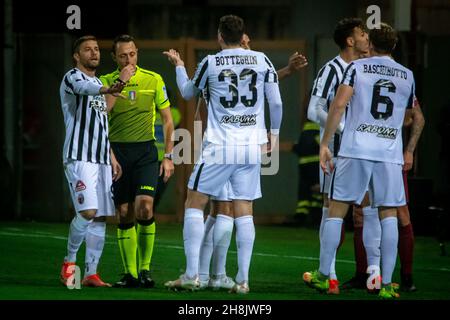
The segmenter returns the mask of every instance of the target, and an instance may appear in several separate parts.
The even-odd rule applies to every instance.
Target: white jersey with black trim
[[[346,124],[343,134],[339,156],[394,163],[403,165],[402,127],[406,108],[412,108],[415,94],[415,85],[412,71],[387,56],[374,56],[374,57],[357,60],[349,65],[345,72],[342,84],[353,87],[353,94],[348,107]]]
[[[326,99],[326,104],[324,107],[324,111],[328,113],[329,109],[337,91],[338,87],[341,83],[344,72],[348,65],[339,55],[329,61],[320,69],[313,86],[311,95]],[[339,150],[341,135],[336,133],[330,141],[329,146],[330,151],[336,156]],[[321,124],[320,129],[320,138],[322,139],[325,129]],[[345,114],[341,119],[340,124],[343,128],[345,124]]]
[[[208,122],[206,132],[206,138],[208,142],[221,145],[238,145],[263,144],[268,141],[264,115],[265,94],[268,95],[266,83],[275,84],[279,95],[277,74],[272,64],[264,53],[240,48],[235,49],[225,49],[214,55],[209,55],[201,61],[192,80],[194,86],[198,89],[203,91],[208,107]],[[269,97],[267,97],[270,105]]]
[[[110,164],[110,146],[108,136],[107,106],[105,98],[99,91],[102,86],[101,81],[96,77],[90,77],[78,69],[74,68],[65,74],[60,86],[60,92],[61,104],[64,117],[66,132],[63,153],[63,160],[65,164],[69,159],[102,164]]]

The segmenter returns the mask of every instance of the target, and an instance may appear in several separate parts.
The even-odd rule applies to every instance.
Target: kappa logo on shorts
[[[79,194],[77,199],[79,204],[80,204],[80,205],[84,203],[84,196],[81,192],[81,194]]]
[[[85,184],[82,182],[84,181],[78,180],[76,184],[76,186],[75,191],[78,192],[85,190],[86,188]]]

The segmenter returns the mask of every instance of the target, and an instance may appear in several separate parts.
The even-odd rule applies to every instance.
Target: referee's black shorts
[[[159,173],[158,152],[153,140],[145,142],[125,143],[111,142],[111,146],[117,160],[121,166],[123,171],[122,175],[118,181],[113,182],[113,190],[114,202],[116,206],[126,203],[134,202],[137,195],[144,195],[155,196]]]

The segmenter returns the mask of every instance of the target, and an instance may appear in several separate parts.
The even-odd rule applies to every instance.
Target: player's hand
[[[111,95],[117,98],[127,99],[127,97],[119,92],[118,93],[114,93]]]
[[[303,68],[307,66],[308,64],[306,57],[302,55],[297,52],[296,52],[289,57],[288,66],[289,70],[292,72],[298,71]]]
[[[168,50],[170,51],[164,51],[163,54],[167,56],[168,60],[175,66],[184,66],[184,62],[181,58],[179,52],[173,49]]]
[[[110,94],[119,93],[122,91],[125,86],[125,84],[120,82],[117,82],[113,84],[108,88],[106,93]]]
[[[412,168],[413,162],[413,157],[414,159],[413,153],[409,151],[405,151],[403,157],[404,155],[404,160],[403,171],[408,171]]]
[[[136,70],[136,68],[134,65],[130,64],[129,64],[123,68],[122,69],[120,73],[119,78],[121,81],[125,82],[129,81],[131,77],[135,74]]]
[[[268,143],[262,146],[262,154],[270,154],[275,148],[278,142],[278,135],[276,135],[269,133],[268,136]]]
[[[159,175],[160,177],[163,173],[164,175],[164,177],[163,180],[165,184],[172,175],[173,175],[174,171],[174,165],[172,160],[165,158],[164,158],[160,166],[160,171]]]
[[[120,165],[115,158],[111,158],[112,173],[112,177],[113,181],[117,181],[122,175],[122,169]]]
[[[332,155],[328,147],[328,146],[321,145],[320,147],[320,151],[319,155],[320,159],[320,165],[325,174],[327,174],[331,173],[334,169],[334,164],[332,160]],[[328,170],[328,166],[329,168],[331,170]]]

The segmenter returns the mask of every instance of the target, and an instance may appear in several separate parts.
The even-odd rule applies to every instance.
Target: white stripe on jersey
[[[411,108],[414,100],[414,79],[412,71],[396,62],[392,58],[385,56],[378,56],[354,61],[347,68],[342,84],[352,86],[355,90],[348,106],[347,121],[343,135],[341,148],[338,156],[403,164],[402,127],[406,108]]]
[[[312,95],[326,99],[326,105],[324,111],[328,112],[332,102],[336,94],[338,87],[342,80],[344,72],[348,65],[339,55],[326,63],[320,70],[312,88]],[[339,150],[341,136],[337,134],[330,140],[329,147],[330,150],[336,157]],[[324,129],[321,125],[320,130],[320,138],[322,139],[324,133]],[[343,116],[340,122],[343,127],[345,124],[345,116]]]
[[[66,73],[61,83],[60,92],[61,104],[65,122],[66,132],[63,153],[63,160],[65,163],[69,159],[104,164],[110,164],[110,146],[108,136],[108,127],[106,101],[103,95],[98,94],[99,90],[102,86],[101,81],[95,77],[89,77],[79,70],[75,68]]]
[[[212,143],[222,145],[234,145],[263,144],[267,142],[267,133],[264,116],[264,99],[267,92],[265,88],[267,83],[273,84],[278,82],[278,77],[270,61],[263,53],[239,48],[234,49],[224,49],[216,54],[205,57],[199,65],[193,78],[192,82],[197,89],[206,91],[204,96],[208,97],[208,122],[206,130],[207,140]]]

